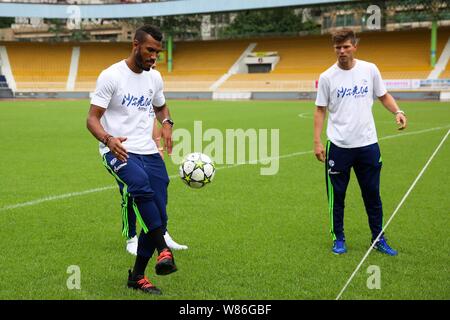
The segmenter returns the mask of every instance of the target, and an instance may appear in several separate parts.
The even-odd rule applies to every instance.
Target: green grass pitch
[[[169,229],[175,240],[189,246],[189,250],[175,253],[179,272],[166,277],[154,276],[154,257],[150,262],[146,275],[165,292],[159,298],[126,289],[127,270],[135,260],[125,252],[125,241],[121,236],[120,197],[113,179],[102,166],[96,142],[86,129],[85,122],[89,101],[0,101],[0,176],[0,224],[1,228],[0,299],[335,299],[369,247],[370,235],[366,216],[356,179],[352,176],[347,194],[345,223],[348,253],[342,256],[332,255],[323,166],[312,154],[313,102],[259,101],[237,102],[189,101],[168,101],[177,128],[192,129],[194,120],[203,120],[203,129],[278,128],[280,133],[280,158],[278,175],[260,176],[261,165],[220,165],[212,184],[201,190],[188,189],[177,176],[172,178],[169,188]],[[341,299],[450,299],[449,275],[450,143],[447,139],[385,232],[392,246],[400,251],[398,257],[388,257],[376,252],[372,252],[344,293]],[[399,132],[392,116],[377,102],[374,111],[383,159],[381,190],[386,222],[450,127],[450,103],[399,101],[409,118],[407,131]],[[72,265],[79,266],[81,273],[81,290],[68,290],[66,283],[70,275],[66,269]],[[366,271],[371,265],[379,266],[381,289],[368,289],[367,282],[371,274]],[[176,164],[166,160],[169,175],[175,176],[178,172]]]

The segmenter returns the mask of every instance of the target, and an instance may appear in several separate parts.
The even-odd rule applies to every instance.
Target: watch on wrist
[[[396,115],[400,113],[404,115],[405,115],[405,112],[401,110],[399,110],[394,113]]]
[[[174,123],[172,119],[169,118],[165,118],[161,123],[163,126],[165,122],[169,123],[171,126],[172,128],[174,124]]]

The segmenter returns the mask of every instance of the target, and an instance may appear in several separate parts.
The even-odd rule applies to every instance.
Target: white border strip
[[[342,295],[358,271],[372,250],[375,244],[386,229],[400,208],[415,186],[418,181],[421,177],[441,147],[447,138],[450,132],[449,129],[446,134],[425,165],[419,174],[406,193],[394,211],[390,218],[368,250],[342,289],[336,298],[338,301]]]
[[[67,81],[66,86],[66,90],[68,91],[72,91],[75,89],[75,85],[78,71],[80,52],[80,47],[75,45],[72,49],[71,60],[69,72]]]

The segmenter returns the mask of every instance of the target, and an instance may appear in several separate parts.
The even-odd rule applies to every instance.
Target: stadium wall
[[[205,100],[211,100],[212,98],[213,92],[165,92],[165,95],[167,99],[186,99]]]
[[[250,99],[255,100],[315,100],[317,93],[315,92],[252,92]],[[437,91],[421,91],[423,92],[410,91],[404,92],[388,91],[395,99],[400,100],[440,100],[441,92]]]
[[[8,89],[0,88],[0,99],[3,99],[14,98],[14,95],[11,89]]]
[[[89,99],[90,97],[90,93],[88,92],[16,92],[15,94],[15,98],[36,99]]]
[[[244,100],[316,100],[316,92],[251,92],[249,98]],[[15,98],[36,99],[90,99],[90,92],[16,92]],[[398,92],[394,91],[388,91],[398,100],[434,100],[439,101],[444,96],[446,97],[445,92],[435,91],[423,91],[419,92],[409,91],[405,92],[405,91]],[[213,92],[165,92],[165,94],[167,99],[178,100],[213,100]],[[11,96],[0,96],[0,98],[11,98]],[[241,99],[235,98],[233,99],[223,99],[226,100],[243,100]]]

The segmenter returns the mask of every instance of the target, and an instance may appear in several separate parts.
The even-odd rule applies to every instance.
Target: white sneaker
[[[138,240],[137,236],[135,236],[132,238],[127,240],[126,243],[126,248],[127,252],[135,256],[137,255]]]
[[[166,243],[170,249],[179,250],[184,250],[188,249],[188,246],[185,245],[181,245],[175,242],[171,237],[167,231],[166,232],[164,235],[164,238]]]

